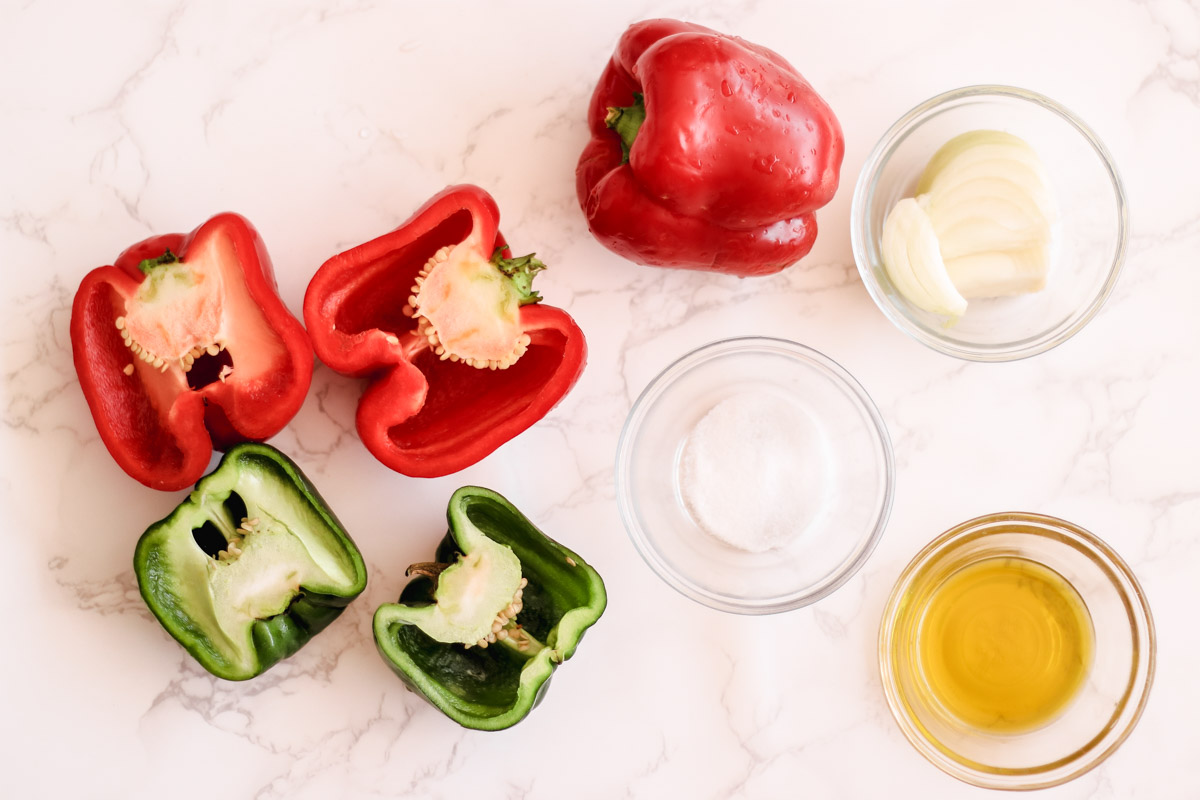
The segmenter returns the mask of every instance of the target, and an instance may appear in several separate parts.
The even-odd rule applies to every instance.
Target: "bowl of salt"
[[[842,586],[869,558],[888,520],[894,489],[894,461],[887,431],[876,406],[861,385],[835,361],[808,347],[781,338],[743,337],[710,343],[676,360],[651,381],[632,407],[621,434],[616,459],[617,498],[622,519],[639,554],[666,583],[693,600],[722,611],[746,614],[778,613],[814,603]]]

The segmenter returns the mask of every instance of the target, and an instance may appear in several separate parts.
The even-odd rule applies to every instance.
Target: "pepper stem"
[[[213,506],[213,512],[208,517],[218,529],[227,542],[240,538],[237,530],[239,523],[222,501],[218,500]],[[205,493],[200,495],[199,505],[203,510],[209,503],[210,499],[217,499],[210,495]]]
[[[547,268],[545,264],[532,253],[524,256],[509,259],[503,258],[501,254],[505,247],[496,247],[490,262],[499,269],[510,281],[520,296],[518,303],[521,306],[539,302],[542,298],[540,294],[531,288],[535,274]]]
[[[605,122],[608,127],[616,132],[621,141],[623,155],[621,164],[628,163],[632,146],[645,119],[646,113],[643,93],[633,93],[634,104],[626,107],[609,107]]]
[[[157,268],[164,266],[182,262],[183,261],[168,248],[163,255],[153,258],[145,259],[139,263],[138,268],[143,274],[148,275]]]
[[[498,639],[498,643],[503,645],[512,652],[526,659],[530,659],[545,648],[544,644],[521,627],[515,626],[506,629],[508,635],[503,639]]]
[[[439,574],[451,565],[439,562],[420,562],[411,565],[407,568],[405,574],[407,578],[416,575],[428,577],[434,581],[435,587]]]

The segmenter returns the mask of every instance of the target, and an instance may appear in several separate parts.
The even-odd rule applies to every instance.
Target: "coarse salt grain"
[[[821,434],[801,404],[786,396],[765,391],[737,393],[712,407],[693,429],[684,444],[679,473],[681,496],[694,521],[708,534],[736,548],[751,552],[763,552],[784,546],[804,530],[819,509],[824,487],[824,449]]]

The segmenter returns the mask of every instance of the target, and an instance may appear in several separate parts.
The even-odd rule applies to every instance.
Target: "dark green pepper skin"
[[[292,461],[268,444],[243,443],[230,448],[214,471],[200,480],[188,498],[169,515],[153,525],[139,539],[133,559],[141,596],[163,627],[210,673],[230,681],[251,679],[296,652],[334,620],[366,588],[367,574],[361,554],[318,492]],[[246,593],[237,591],[244,577],[272,587],[259,599],[269,610],[256,613],[241,609]],[[269,533],[229,533],[242,523],[239,517],[264,518]],[[242,548],[237,556],[218,557],[214,551],[228,548],[231,541]],[[239,602],[235,605],[221,602],[231,592]],[[263,580],[280,573],[285,579]]]
[[[484,648],[437,641],[415,625],[395,619],[396,610],[433,603],[435,583],[424,575],[413,578],[403,591],[398,604],[386,604],[377,609],[374,620],[375,641],[383,658],[404,683],[464,727],[482,730],[501,730],[519,722],[542,700],[555,668],[573,655],[587,628],[597,621],[606,607],[607,598],[602,578],[581,557],[546,536],[505,498],[487,489],[469,486],[459,489],[450,500],[448,511],[449,531],[436,550],[437,562],[454,563],[462,552],[459,542],[463,525],[471,525],[494,541],[509,547],[517,557],[528,584],[523,591],[523,608],[515,621],[545,647],[532,656],[498,643]]]

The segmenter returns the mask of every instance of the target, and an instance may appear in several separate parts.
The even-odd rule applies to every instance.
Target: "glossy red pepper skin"
[[[844,149],[841,127],[828,105],[788,62],[769,49],[696,25],[665,18],[635,23],[624,33],[592,96],[587,116],[592,136],[579,161],[576,174],[577,195],[593,235],[609,249],[637,263],[753,276],[776,273],[808,254],[816,237],[815,211],[829,202],[836,192]],[[624,163],[621,139],[606,123],[610,109],[633,106],[636,92],[644,96],[645,117]]]
[[[169,234],[152,237],[129,247],[110,265],[94,269],[84,277],[74,299],[70,328],[74,361],[80,384],[103,442],[125,472],[150,488],[169,491],[190,487],[205,473],[215,447],[222,450],[242,441],[262,441],[278,433],[301,407],[311,382],[314,354],[304,329],[279,298],[270,257],[260,236],[246,218],[226,212],[212,218],[188,234]],[[140,361],[127,347],[115,323],[145,278],[138,265],[169,250],[188,264],[190,257],[215,259],[226,291],[220,314],[233,371],[223,381],[210,374],[203,385],[191,386],[188,376],[175,364],[164,372]]]
[[[562,399],[578,379],[586,363],[586,344],[582,331],[565,311],[540,302],[520,307],[520,326],[532,338],[526,353],[507,369],[488,370],[440,359],[417,331],[416,321],[402,312],[419,271],[438,249],[472,239],[481,259],[489,260],[497,247],[508,248],[498,229],[499,211],[491,195],[476,186],[457,184],[438,193],[397,229],[331,258],[320,267],[307,289],[303,313],[318,357],[339,374],[371,378],[357,409],[356,424],[361,441],[378,460],[395,471],[414,477],[438,477],[471,466],[542,418]]]

